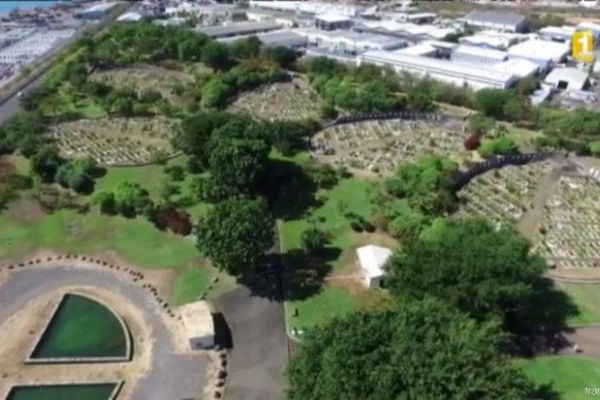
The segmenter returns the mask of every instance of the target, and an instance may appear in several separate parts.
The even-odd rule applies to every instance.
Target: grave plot
[[[151,161],[152,156],[161,151],[167,155],[173,152],[169,139],[178,127],[177,121],[169,119],[153,117],[155,118],[115,118],[96,120],[85,120],[71,121],[58,124],[51,128],[50,137],[54,139],[58,146],[62,156],[67,158],[92,157],[100,164],[109,165],[134,165]]]
[[[255,117],[269,120],[273,119],[286,120],[291,120],[311,118],[318,118],[320,110],[322,104],[319,96],[310,86],[306,80],[302,78],[294,78],[292,82],[277,83],[260,87],[253,91],[241,94],[228,108],[229,111],[247,113]]]
[[[177,104],[184,100],[177,94],[176,86],[194,85],[194,77],[184,72],[148,65],[139,66],[95,72],[90,75],[90,79],[99,82],[104,83],[117,88],[131,89],[139,91],[148,90],[152,90],[160,92],[162,96],[171,102]]]
[[[329,127],[316,134],[311,140],[311,147],[315,155],[322,161],[335,165],[342,165],[355,169],[383,175],[390,175],[400,163],[414,160],[428,154],[438,154],[452,156],[463,152],[463,142],[466,136],[458,130],[449,128],[448,123],[426,121],[383,120],[385,121],[368,121],[350,124],[346,124]]]
[[[560,267],[600,267],[600,183],[587,175],[563,175],[559,180],[557,188],[548,202],[544,210],[539,230],[540,238],[534,250]]]
[[[461,201],[460,214],[464,215],[484,217],[500,223],[513,222],[520,220],[526,210],[531,208],[539,184],[543,177],[552,170],[552,164],[549,160],[521,166],[508,166],[488,172],[473,179],[467,186],[460,190],[458,194]]]

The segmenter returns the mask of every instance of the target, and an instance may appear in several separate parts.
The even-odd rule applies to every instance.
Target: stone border
[[[24,388],[55,386],[65,386],[65,387],[77,385],[93,385],[114,384],[115,386],[111,394],[107,400],[116,400],[125,382],[122,380],[117,382],[111,381],[87,382],[53,383],[46,383],[24,384],[19,384],[13,385],[10,389],[8,393],[8,399],[15,389]]]
[[[34,342],[29,355],[25,360],[25,364],[58,364],[99,363],[127,362],[132,360],[132,343],[133,339],[131,333],[122,317],[111,307],[96,298],[87,294],[82,294],[74,292],[66,292],[54,307],[50,317],[44,325],[42,331],[38,337]],[[34,353],[40,345],[50,325],[54,319],[58,310],[63,304],[68,295],[73,295],[86,298],[96,302],[104,307],[115,316],[121,326],[126,342],[125,356],[95,357],[48,357],[34,358]]]

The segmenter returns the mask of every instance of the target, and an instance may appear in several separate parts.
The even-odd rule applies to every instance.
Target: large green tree
[[[402,251],[392,257],[390,284],[392,293],[398,297],[421,298],[434,295],[480,321],[495,319],[502,321],[506,329],[513,332],[521,332],[530,325],[533,304],[537,302],[543,285],[542,275],[546,269],[545,260],[530,253],[530,243],[510,227],[497,227],[482,219],[469,219],[447,218],[437,220],[422,232],[419,238],[405,242]]]
[[[387,193],[394,197],[406,200],[410,207],[429,215],[439,215],[454,210],[457,203],[457,198],[453,188],[453,178],[458,169],[457,164],[451,160],[440,156],[430,155],[422,158],[413,163],[405,163],[399,166],[394,176],[386,181],[385,185]]]
[[[287,395],[289,400],[353,399],[370,400],[408,400],[453,399],[473,400],[488,399],[520,399],[532,398],[535,387],[514,364],[500,354],[507,342],[497,325],[490,322],[479,324],[452,308],[432,299],[423,301],[411,301],[386,311],[373,313],[365,312],[355,313],[341,319],[336,319],[309,332],[294,356],[287,371],[288,383]]]
[[[274,220],[267,207],[265,200],[261,198],[255,199],[232,199],[216,204],[199,223],[197,230],[197,245],[201,252],[212,260],[215,265],[233,275],[239,277],[251,274],[259,267],[265,252],[273,246],[274,240]]]

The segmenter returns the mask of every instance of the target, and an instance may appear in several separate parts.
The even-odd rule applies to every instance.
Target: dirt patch
[[[7,214],[16,218],[20,220],[28,222],[39,221],[46,215],[47,215],[43,208],[40,204],[38,200],[30,198],[22,198],[20,201],[12,202],[8,208]]]
[[[170,141],[171,136],[178,128],[178,121],[161,117],[151,118],[112,118],[97,120],[82,120],[63,122],[52,127],[50,135],[56,142],[62,155],[67,158],[82,157],[91,157],[99,163],[106,165],[129,165],[149,162],[158,151],[171,155],[173,151]]]

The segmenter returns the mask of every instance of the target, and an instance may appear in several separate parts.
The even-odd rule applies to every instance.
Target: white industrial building
[[[573,35],[576,31],[576,28],[573,26],[560,26],[562,27],[554,26],[548,26],[540,29],[538,33],[541,39],[552,41],[563,42],[570,42]]]
[[[554,64],[562,62],[570,51],[570,44],[536,39],[525,41],[513,46],[508,49],[508,54],[510,59],[525,59],[536,63],[539,67],[540,72],[548,71],[552,66]]]
[[[438,49],[430,44],[428,43],[421,43],[416,45],[407,47],[396,51],[396,53],[403,54],[418,56],[426,56],[430,57],[434,56],[438,54]]]
[[[418,75],[425,76],[459,86],[468,86],[476,90],[484,88],[489,88],[506,89],[515,83],[519,79],[515,74],[507,72],[498,71],[488,68],[483,68],[462,64],[458,64],[452,61],[385,51],[369,51],[359,56],[358,63],[370,63],[383,66],[389,66],[398,71],[404,71]]]
[[[387,272],[388,264],[393,252],[389,248],[373,245],[368,245],[359,248],[356,250],[358,263],[363,279],[363,284],[368,288],[375,288],[380,287],[383,279]]]
[[[365,9],[365,7],[354,5],[350,5],[313,1],[259,1],[251,0],[248,5],[252,8],[290,12],[300,15],[316,17],[317,15],[328,14],[339,14],[352,17],[358,17]]]
[[[489,30],[485,30],[476,33],[476,34],[459,38],[459,43],[469,45],[487,48],[500,49],[505,49],[524,40],[528,37],[522,34],[506,32],[501,32]]]
[[[275,31],[254,35],[242,35],[217,39],[219,42],[230,43],[240,40],[246,39],[252,36],[254,36],[260,40],[263,45],[270,47],[277,47],[279,46],[294,49],[303,49],[308,45],[308,41],[306,37],[299,34],[292,30],[286,29]]]
[[[76,15],[78,18],[92,20],[96,20],[104,18],[112,7],[113,7],[118,3],[114,2],[106,2],[102,3],[95,4],[77,13]]]
[[[331,52],[354,54],[358,54],[368,50],[393,50],[407,46],[405,41],[401,39],[382,35],[362,33],[347,30],[325,31],[308,28],[306,29],[296,29],[294,32],[307,38],[309,45],[318,47]]]
[[[429,24],[419,25],[412,23],[402,23],[391,20],[381,20],[377,21],[363,21],[359,24],[356,24],[354,29],[361,32],[376,33],[403,38],[415,41],[428,40],[438,40],[443,39],[448,35],[456,32],[456,29],[452,28],[445,28]]]
[[[199,350],[212,348],[215,344],[215,330],[213,316],[209,304],[205,301],[197,301],[179,307],[178,311],[182,319],[183,325],[188,338],[191,350]]]
[[[210,26],[197,28],[196,31],[204,34],[214,39],[239,36],[244,35],[252,35],[276,30],[280,30],[282,26],[274,21],[264,21],[260,22],[243,22]]]
[[[455,62],[475,65],[485,67],[505,61],[508,57],[507,52],[499,50],[482,48],[474,46],[460,45],[454,49],[451,54],[451,60]]]
[[[510,32],[526,32],[529,28],[529,22],[525,16],[510,11],[498,10],[474,10],[463,17],[459,20],[469,26],[487,29]]]
[[[317,29],[320,29],[330,31],[338,29],[348,29],[352,27],[353,23],[353,19],[346,15],[335,13],[328,13],[322,14],[315,17],[315,25]]]
[[[537,64],[528,60],[522,59],[508,59],[508,60],[495,64],[491,65],[492,70],[508,73],[512,73],[520,79],[531,77],[536,75],[539,69]]]
[[[544,84],[556,89],[565,90],[574,90],[576,91],[585,89],[589,82],[589,77],[587,72],[580,69],[569,67],[565,67],[563,68],[555,68],[548,74],[544,80]]]

